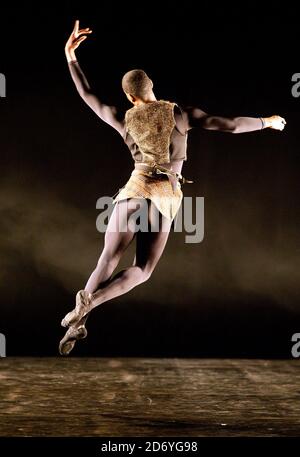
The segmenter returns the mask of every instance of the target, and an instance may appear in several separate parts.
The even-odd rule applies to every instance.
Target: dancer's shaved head
[[[152,90],[153,84],[151,80],[148,76],[143,70],[139,69],[135,69],[128,72],[123,76],[122,81],[122,87],[125,93],[131,94],[136,97],[143,98]]]

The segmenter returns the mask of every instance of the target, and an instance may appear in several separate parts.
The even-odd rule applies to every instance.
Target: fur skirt
[[[134,169],[129,179],[123,188],[122,187],[113,199],[113,203],[126,199],[133,198],[141,198],[150,199],[155,205],[162,215],[171,220],[173,220],[179,209],[183,196],[181,185],[177,180],[177,186],[174,192],[172,186],[172,185],[168,177],[164,175],[150,176],[146,171]]]

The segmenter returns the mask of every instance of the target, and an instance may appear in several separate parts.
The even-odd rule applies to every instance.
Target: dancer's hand
[[[78,46],[88,37],[86,36],[93,32],[89,28],[79,29],[79,20],[76,20],[75,23],[74,28],[65,46],[65,51],[68,62],[72,60],[76,60],[75,51],[78,47]]]
[[[286,123],[285,119],[278,115],[273,115],[273,116],[265,118],[264,119],[266,126],[273,129],[282,131],[284,128],[286,124]]]

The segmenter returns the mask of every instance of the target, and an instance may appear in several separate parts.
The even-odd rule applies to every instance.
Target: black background
[[[78,7],[75,2],[33,4],[27,1],[21,6],[1,6],[1,41],[0,70],[7,79],[7,97],[0,99],[0,137],[1,189],[0,199],[1,297],[0,331],[7,337],[7,355],[57,355],[57,344],[63,333],[59,321],[73,306],[75,292],[83,287],[98,258],[103,242],[103,235],[96,231],[96,199],[104,195],[113,195],[126,181],[132,168],[131,158],[120,136],[97,118],[78,96],[69,75],[64,54],[64,45],[77,18],[82,26],[93,28],[93,34],[77,49],[77,56],[84,71],[103,100],[121,107],[124,111],[130,107],[122,92],[120,82],[123,74],[133,68],[143,68],[154,81],[154,90],[157,97],[200,107],[210,113],[228,116],[264,116],[279,114],[286,118],[287,126],[283,133],[270,130],[239,135],[193,130],[189,137],[188,159],[183,174],[196,180],[194,185],[185,187],[185,195],[205,197],[205,238],[201,244],[185,244],[184,234],[173,233],[155,273],[147,283],[96,310],[88,325],[89,337],[74,350],[74,355],[266,357],[290,357],[292,334],[300,331],[299,288],[299,253],[297,215],[298,206],[299,124],[300,100],[291,96],[292,74],[299,72],[297,11],[291,6],[272,4],[265,11],[259,1],[238,5],[226,2],[212,5],[208,2],[115,3],[85,2]],[[133,245],[120,267],[132,261]]]

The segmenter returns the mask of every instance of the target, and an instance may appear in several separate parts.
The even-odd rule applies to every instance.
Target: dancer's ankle
[[[91,310],[98,306],[98,305],[102,303],[101,296],[101,289],[98,289],[98,290],[91,294],[89,294],[89,307]]]

